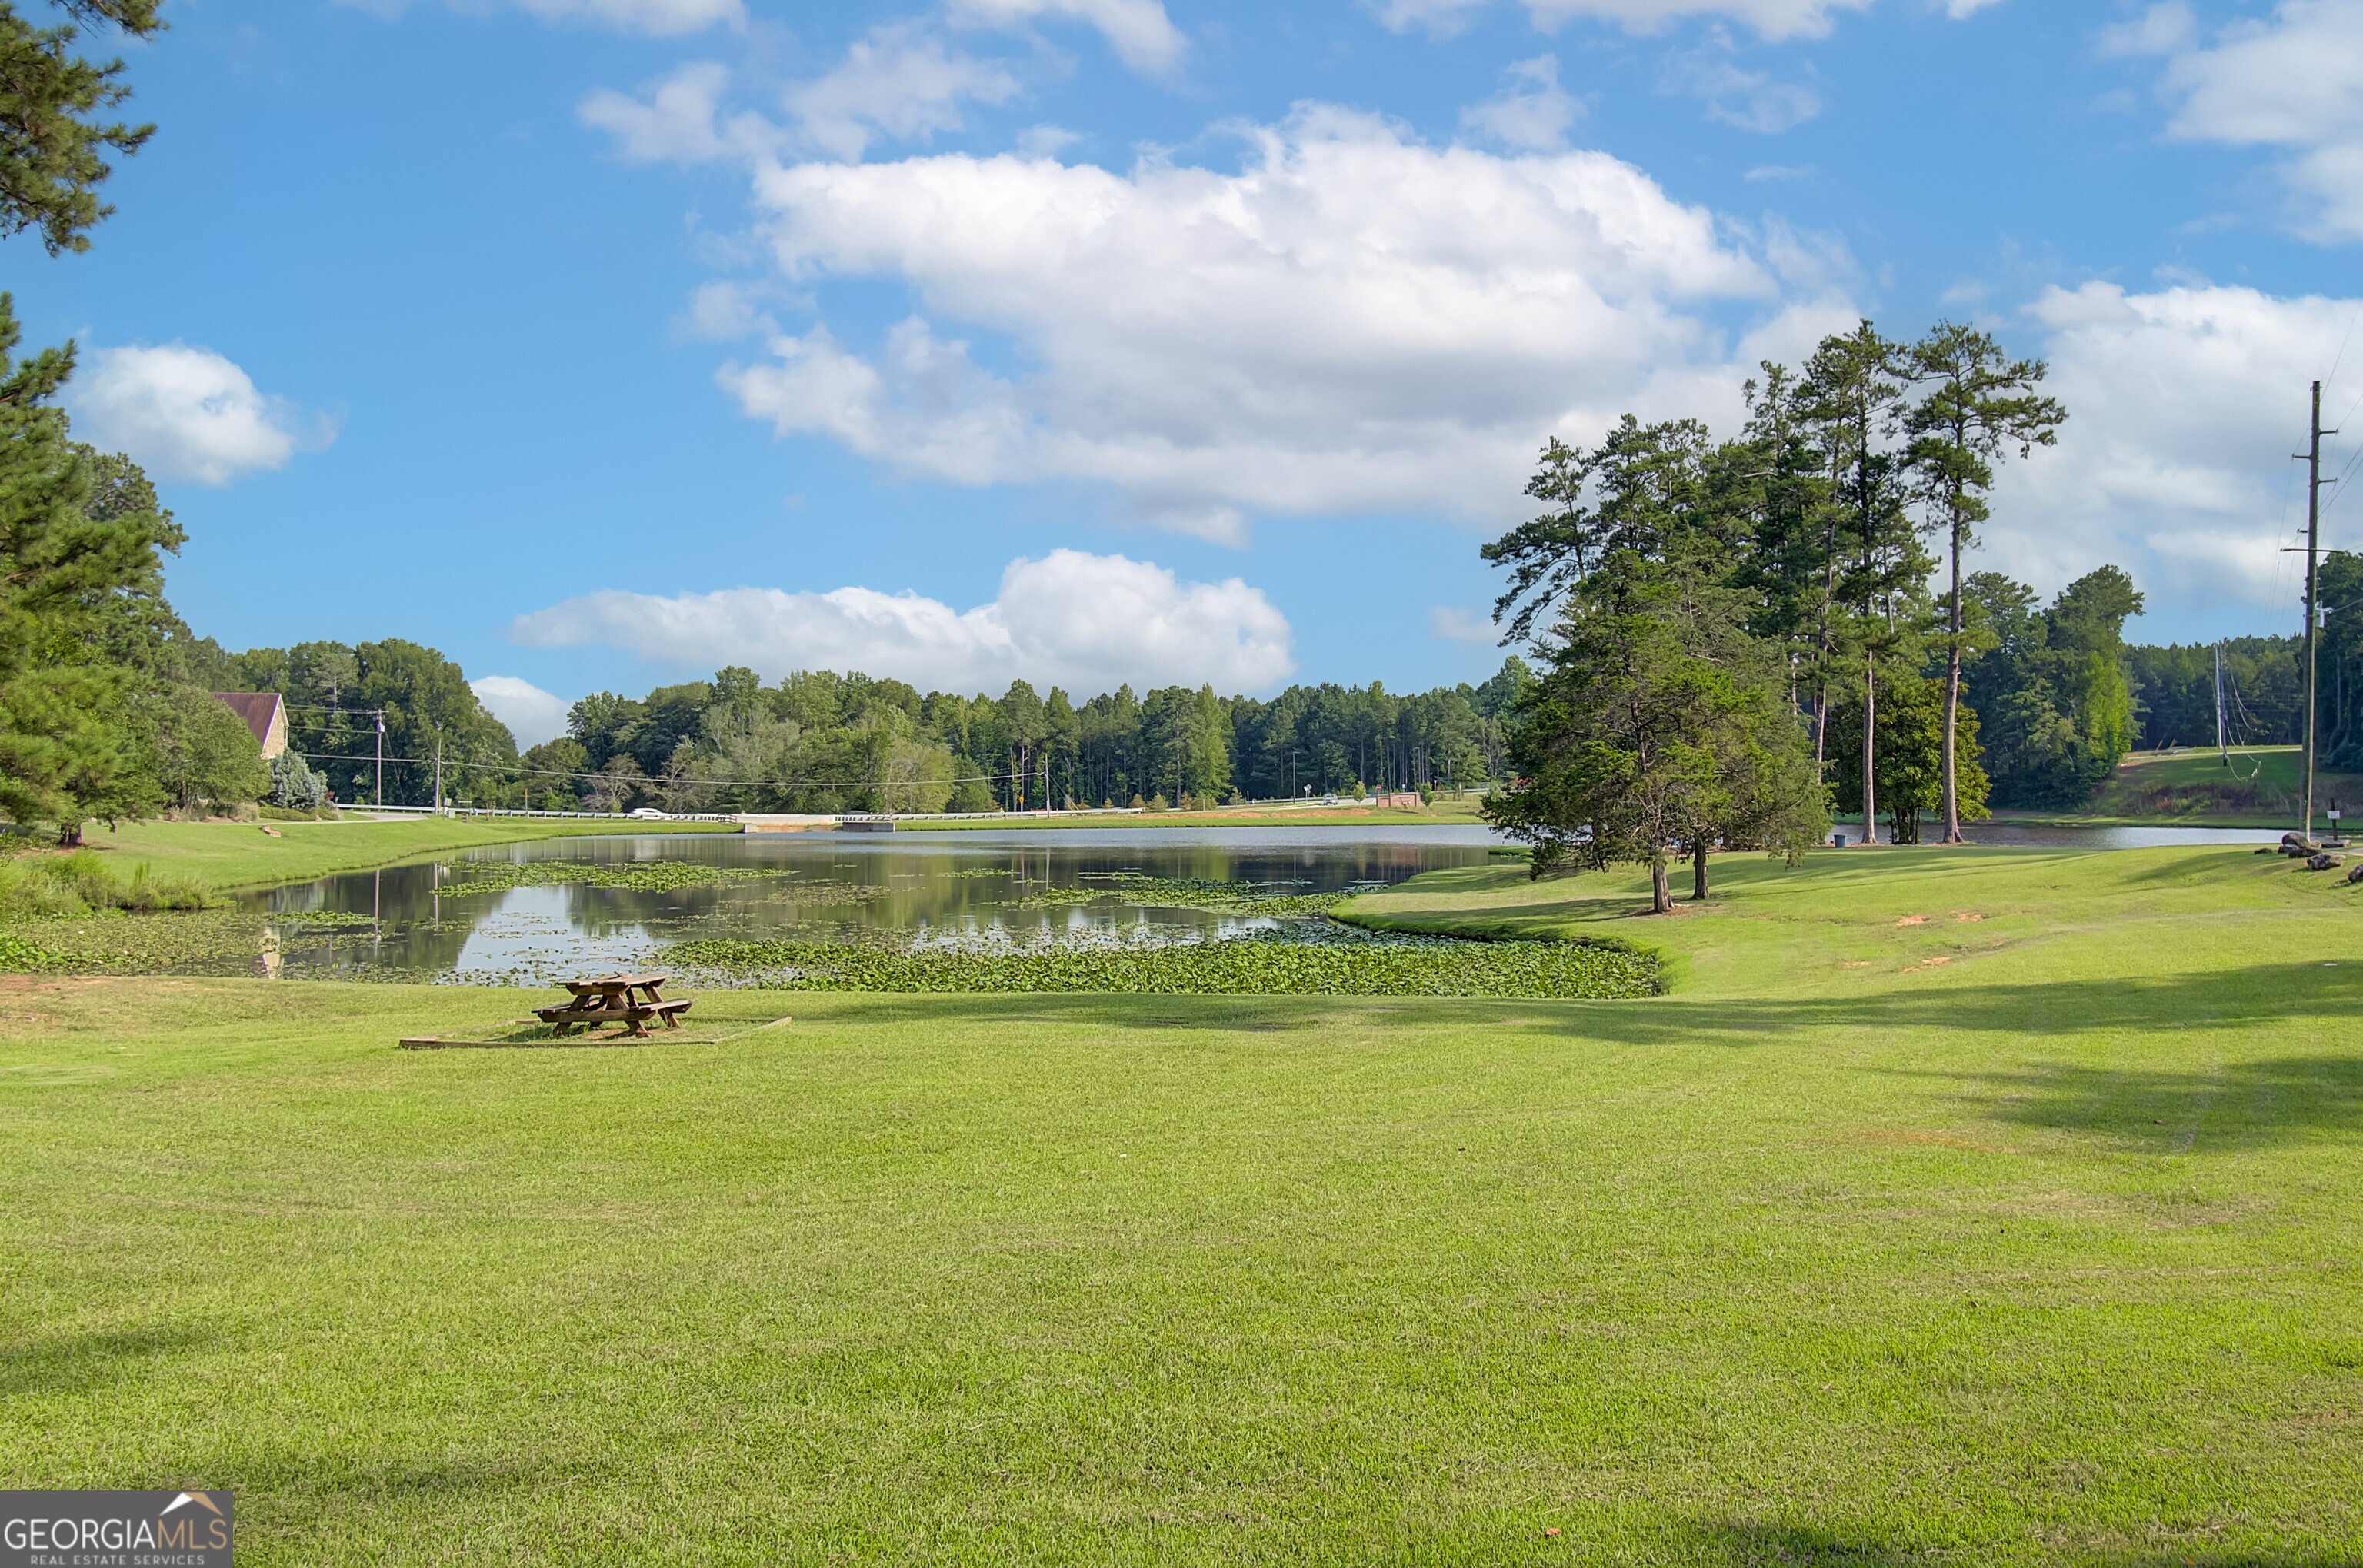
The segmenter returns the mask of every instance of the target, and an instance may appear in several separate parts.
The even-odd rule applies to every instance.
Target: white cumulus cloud
[[[1019,28],[1046,17],[1071,20],[1095,28],[1126,64],[1141,71],[1165,72],[1179,64],[1186,50],[1186,40],[1171,22],[1160,0],[952,0],[949,12],[955,22],[1004,28]]]
[[[756,180],[772,252],[787,282],[885,277],[912,286],[922,306],[868,353],[820,325],[773,339],[769,359],[719,372],[746,412],[784,434],[816,434],[910,471],[969,484],[1082,479],[1113,487],[1139,518],[1214,537],[1237,536],[1245,511],[1307,514],[1423,510],[1493,519],[1547,432],[1588,439],[1628,408],[1736,415],[1738,367],[1814,322],[1848,320],[1842,304],[1782,304],[1781,283],[1700,208],[1681,205],[1638,169],[1597,151],[1501,156],[1468,147],[1430,148],[1378,118],[1316,105],[1252,135],[1250,158],[1237,173],[1146,160],[1126,173],[1009,155],[767,167]],[[1762,316],[1758,340],[1732,344],[1711,317],[1733,305]],[[972,347],[981,334],[1005,340],[1020,370],[1002,371]]]
[[[772,679],[799,668],[857,669],[936,690],[997,692],[1015,678],[1093,693],[1126,681],[1137,688],[1212,683],[1224,691],[1262,691],[1293,673],[1290,624],[1259,591],[1238,580],[1187,583],[1153,563],[1059,548],[1039,560],[1020,558],[1006,568],[994,601],[962,612],[935,599],[852,586],[822,592],[746,588],[669,597],[614,590],[584,595],[517,618],[512,640],[538,647],[613,646],[669,668],[696,670],[742,664]]]
[[[299,447],[298,418],[283,400],[264,395],[238,364],[210,349],[177,342],[169,345],[105,348],[94,352],[69,387],[69,405],[80,437],[104,449],[124,451],[157,478],[223,486],[246,473],[283,468]]]
[[[521,748],[537,745],[566,733],[570,702],[520,678],[494,675],[470,681],[470,686],[482,706],[507,727]]]
[[[2188,6],[2172,0],[2103,35],[2103,49],[2115,53],[2156,52],[2168,57],[2160,87],[2176,107],[2168,132],[2178,138],[2283,149],[2283,173],[2307,209],[2301,225],[2332,239],[2363,237],[2363,0],[2282,0],[2269,18],[2243,18],[2204,41]]]
[[[2050,589],[2105,560],[2126,566],[2143,586],[2168,602],[2218,602],[2228,597],[2293,612],[2294,558],[2279,553],[2303,522],[2302,485],[2288,455],[2303,448],[2309,381],[2322,375],[2363,302],[2312,296],[2290,300],[2239,287],[2182,286],[2138,294],[2099,282],[2073,291],[2051,289],[2034,306],[2052,367],[2047,390],[2070,410],[2057,447],[2005,466],[1986,554],[2002,568]]]

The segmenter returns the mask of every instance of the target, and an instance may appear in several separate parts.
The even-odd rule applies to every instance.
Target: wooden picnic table
[[[574,996],[571,1002],[535,1010],[560,1037],[571,1034],[577,1025],[594,1027],[611,1023],[623,1024],[634,1037],[647,1037],[646,1022],[660,1017],[668,1028],[679,1029],[679,1015],[692,1008],[690,1000],[664,1000],[660,988],[673,978],[670,974],[617,974],[561,982]]]

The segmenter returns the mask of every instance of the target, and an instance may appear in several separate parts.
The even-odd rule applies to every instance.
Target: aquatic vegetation
[[[270,920],[263,915],[225,909],[190,912],[140,914],[103,911],[78,919],[49,919],[0,930],[0,971],[101,975],[173,974],[239,975],[252,972],[265,947]]]
[[[1355,941],[1300,943],[1272,937],[1148,947],[1047,945],[1002,953],[892,950],[869,944],[699,939],[672,944],[661,955],[667,964],[713,971],[767,988],[797,990],[926,992],[1049,992],[1433,996],[1570,999],[1645,997],[1664,989],[1657,957],[1622,944],[1562,942]]]
[[[674,861],[608,863],[548,860],[522,862],[468,862],[453,868],[454,879],[437,889],[441,897],[462,898],[504,891],[525,886],[578,885],[643,891],[671,891],[695,886],[772,878],[782,883],[782,895],[794,901],[845,901],[876,895],[860,885],[828,881],[801,881],[767,867],[738,867]]]
[[[1341,890],[1319,893],[1297,893],[1280,889],[1302,884],[1270,884],[1159,877],[1135,872],[1084,873],[1082,886],[1048,888],[1014,901],[1020,907],[1050,907],[1080,905],[1104,900],[1152,908],[1192,908],[1278,919],[1305,919],[1325,914],[1339,901],[1380,884],[1361,884]]]

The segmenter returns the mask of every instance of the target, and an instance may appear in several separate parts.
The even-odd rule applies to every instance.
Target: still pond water
[[[1497,836],[1481,826],[1160,829],[748,835],[652,834],[559,840],[489,848],[438,862],[331,878],[251,896],[246,906],[289,918],[275,927],[273,968],[313,977],[393,973],[463,981],[540,980],[641,963],[666,942],[692,936],[886,941],[922,947],[1211,941],[1273,927],[1270,918],[1127,901],[1122,878],[1132,876],[1257,885],[1274,893],[1327,893],[1394,884],[1426,870],[1485,863]],[[552,861],[607,867],[664,862],[722,867],[743,876],[660,889],[574,883],[463,889],[484,881],[483,868]],[[2180,829],[2058,829],[1986,826],[1974,834],[1980,842],[2100,849],[2168,844],[2272,842],[2277,833]],[[1057,901],[1084,889],[1103,894],[1083,904]]]

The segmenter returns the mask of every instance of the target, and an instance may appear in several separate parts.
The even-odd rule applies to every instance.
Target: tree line
[[[1019,679],[998,696],[933,691],[859,673],[796,672],[768,687],[745,668],[719,670],[712,679],[661,687],[637,700],[602,691],[572,705],[567,735],[530,749],[521,760],[518,791],[610,810],[651,803],[671,811],[839,812],[990,812],[1082,806],[1206,807],[1229,801],[1379,789],[1427,790],[1485,785],[1507,754],[1506,715],[1531,673],[1514,657],[1491,680],[1406,695],[1331,683],[1292,687],[1268,701],[1177,685],[1137,693],[1127,685],[1079,701],[1056,686],[1045,693]]]

